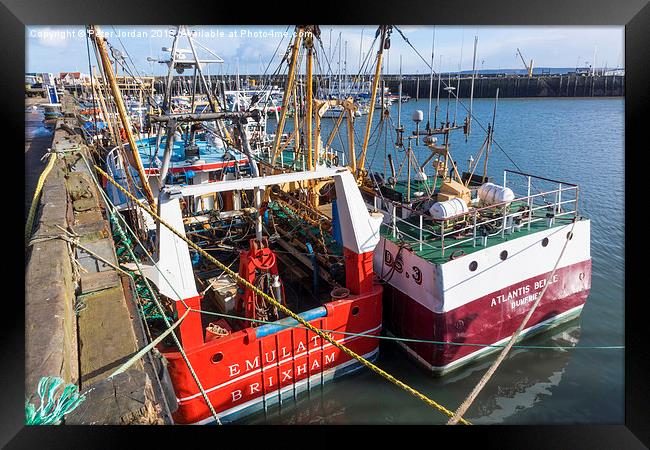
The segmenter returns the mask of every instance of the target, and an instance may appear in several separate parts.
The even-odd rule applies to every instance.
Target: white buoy
[[[455,216],[465,213],[469,211],[467,204],[461,198],[454,198],[444,202],[437,202],[433,204],[429,210],[429,214],[436,220],[446,220]]]
[[[509,188],[494,184],[495,183],[486,183],[481,185],[478,191],[478,197],[480,202],[484,205],[492,205],[507,202],[506,207],[515,197],[513,191]]]
[[[423,111],[421,110],[415,110],[412,115],[412,120],[417,123],[419,123],[423,121],[423,116],[424,118]]]

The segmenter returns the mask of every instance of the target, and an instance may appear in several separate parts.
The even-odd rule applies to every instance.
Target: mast
[[[363,39],[364,27],[362,27],[361,34],[360,44],[359,59],[359,73],[361,73],[362,58],[363,48]]]
[[[493,113],[492,123],[488,129],[488,140],[484,162],[484,170],[483,175],[482,182],[485,183],[487,174],[487,169],[488,159],[492,144],[497,106],[499,93],[499,89],[497,86]]]
[[[103,67],[117,107],[123,127],[125,131],[142,185],[146,198],[150,205],[155,205],[155,200],[153,194],[149,185],[147,176],[145,172],[139,155],[138,148],[132,133],[131,126],[121,94],[117,85],[114,73],[104,45],[104,38],[100,36],[100,30],[97,25],[90,26],[92,33],[92,37],[96,45],[101,58]]]
[[[276,132],[273,147],[274,151],[271,163],[271,165],[274,165],[279,152],[280,142],[284,128],[289,101],[293,88],[297,60],[300,44],[304,29],[303,25],[296,28],[295,40],[292,52],[285,90],[283,95],[281,116]],[[298,115],[298,110],[293,113]]]
[[[344,96],[347,96],[348,89],[347,70],[347,45],[348,41],[346,40],[344,44],[344,62],[343,60],[344,68],[343,70],[344,74],[344,85],[345,87]]]
[[[475,80],[476,70],[476,59],[477,49],[478,37],[476,34],[474,41],[473,59],[472,72],[471,86],[470,93],[470,100],[469,113],[467,121],[467,127],[466,136],[469,137],[471,130],[471,126],[473,106],[473,97]]]
[[[392,26],[381,25],[378,31],[381,35],[374,77],[371,92],[370,105],[366,123],[366,127],[363,144],[358,166],[360,171],[363,171],[365,167],[365,161],[372,123],[372,121],[376,99],[377,89],[379,82],[383,52],[385,48],[389,47],[389,36],[392,29]]]
[[[112,122],[109,116],[109,111],[105,102],[100,83],[99,79],[95,75],[95,69],[93,66],[91,75],[94,82],[91,86],[94,92],[96,92],[102,109],[105,111],[106,116],[105,120],[110,133],[113,136],[115,136],[115,133],[112,127]]]
[[[437,116],[439,108],[440,98],[441,77],[442,65],[442,55],[440,55],[440,59],[438,75],[437,92],[437,98],[436,105],[434,113],[434,130],[437,126]]]
[[[455,100],[455,107],[453,123],[454,128],[456,125],[458,105],[458,99],[460,91],[460,85],[461,71],[464,42],[464,31],[461,43],[460,57],[458,66],[457,83],[456,93]]]
[[[428,132],[431,129],[430,124],[431,117],[432,99],[433,77],[434,71],[434,62],[435,40],[435,25],[433,29],[431,60],[430,74],[429,93],[428,114],[427,119],[427,123],[426,128]],[[434,129],[436,124],[434,119]]]
[[[337,98],[341,100],[341,32],[339,32],[339,36],[337,45],[338,47],[338,72],[337,91]]]
[[[308,170],[315,170],[316,162],[319,155],[313,155],[312,128],[313,104],[313,40],[308,36],[306,36],[304,42],[307,50],[306,87],[306,125],[308,160]]]
[[[398,102],[398,116],[397,121],[398,119],[397,130],[397,146],[401,147],[403,146],[402,141],[402,133],[403,129],[401,125],[401,110],[402,84],[402,56],[400,53],[399,79],[398,92],[399,99]],[[383,109],[383,102],[382,107]]]

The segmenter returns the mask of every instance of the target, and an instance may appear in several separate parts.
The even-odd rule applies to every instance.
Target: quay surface
[[[77,385],[86,398],[77,408],[65,417],[65,424],[157,424],[172,423],[167,399],[172,399],[158,378],[162,362],[150,352],[125,372],[110,379],[106,378],[147,344],[143,327],[128,278],[81,248],[54,236],[71,233],[82,246],[113,264],[118,264],[104,203],[83,158],[92,163],[91,149],[84,144],[73,99],[66,95],[63,101],[64,117],[57,119],[53,133],[43,129],[42,114],[31,107],[43,99],[29,99],[26,110],[26,188],[25,209],[29,209],[36,183],[47,161],[40,159],[50,148],[59,155],[43,186],[30,244],[26,249],[25,310],[26,396],[37,408],[40,403],[35,389],[42,376],[55,376]]]

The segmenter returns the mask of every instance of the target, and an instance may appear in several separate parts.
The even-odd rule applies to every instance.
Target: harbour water
[[[502,182],[503,169],[508,168],[580,185],[580,213],[591,220],[592,290],[580,317],[561,327],[524,341],[525,345],[577,345],[576,350],[513,349],[464,417],[476,424],[525,424],[622,423],[624,419],[624,351],[620,349],[579,349],[582,346],[624,345],[624,98],[614,98],[532,98],[499,100],[496,115],[494,145],[489,158],[489,175]],[[314,389],[294,402],[287,402],[246,419],[247,424],[443,424],[447,418],[368,370]],[[432,378],[394,343],[386,341],[381,344],[378,366],[452,410],[457,408],[496,357],[492,356],[442,378]],[[466,170],[469,154],[475,157],[485,137],[479,122],[485,127],[491,122],[494,100],[475,98],[473,108],[476,119],[467,143],[461,130],[451,137],[452,153],[460,170]],[[391,109],[393,123],[387,122],[388,134],[384,130],[371,137],[367,159],[373,170],[383,172],[384,151],[393,153],[397,108],[395,103]],[[413,110],[424,110],[423,128],[427,120],[428,99],[402,104],[402,124],[406,127],[405,138],[415,128],[411,118]],[[466,115],[464,106],[451,101],[449,118],[461,124]],[[358,148],[362,140],[366,116],[358,119],[356,127]],[[419,162],[423,162],[430,151],[421,143],[414,149]],[[322,134],[326,140],[335,119],[325,119]],[[447,98],[440,102],[439,121],[445,119]],[[467,108],[468,100],[461,100]]]

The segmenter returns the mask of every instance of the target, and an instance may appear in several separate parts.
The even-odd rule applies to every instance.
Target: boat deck
[[[170,169],[193,166],[199,161],[203,164],[212,164],[225,163],[234,160],[243,160],[247,159],[245,155],[239,151],[231,148],[216,147],[208,143],[205,139],[205,134],[201,134],[197,133],[195,143],[198,148],[198,157],[188,160],[185,153],[187,135],[183,135],[183,140],[174,142],[170,161]],[[158,163],[155,159],[162,160],[166,144],[165,139],[161,139],[160,145],[156,152],[155,146],[156,142],[156,137],[142,139],[137,141],[141,160],[145,169],[158,169]]]
[[[529,228],[527,220],[519,227],[501,233],[499,225],[487,236],[487,245],[483,245],[481,236],[478,232],[474,241],[472,228],[460,234],[444,235],[444,249],[438,232],[434,234],[434,222],[430,219],[423,219],[422,236],[422,245],[420,245],[420,237],[419,218],[415,216],[404,221],[396,221],[397,231],[394,236],[392,224],[382,224],[380,232],[383,237],[397,244],[406,244],[420,257],[434,264],[441,264],[449,261],[453,254],[458,255],[461,251],[466,255],[496,245],[547,229],[549,225],[546,219],[546,212],[536,211],[533,215]],[[569,217],[555,218],[551,227],[558,227],[571,222]],[[435,224],[435,230],[439,230],[439,226]]]

